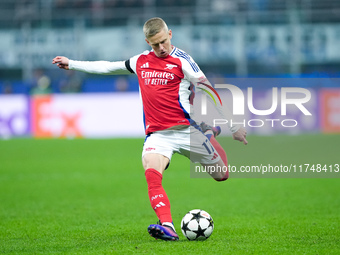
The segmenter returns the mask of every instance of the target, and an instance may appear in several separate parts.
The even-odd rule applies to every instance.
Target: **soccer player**
[[[212,166],[221,169],[227,169],[227,157],[225,152],[214,136],[219,135],[219,130],[204,123],[199,126],[190,118],[190,106],[191,84],[200,83],[208,84],[207,78],[192,58],[186,53],[171,44],[172,32],[161,18],[148,19],[144,25],[143,30],[147,44],[153,49],[144,52],[125,61],[80,61],[70,60],[66,57],[58,56],[53,59],[52,63],[63,69],[83,71],[88,73],[112,75],[117,74],[136,74],[138,78],[144,113],[144,125],[146,137],[143,147],[142,158],[150,202],[159,220],[159,224],[151,224],[148,228],[149,234],[156,239],[169,240],[179,240],[173,224],[168,197],[162,186],[163,173],[169,164],[173,153],[178,153],[188,157],[191,161],[199,163],[207,169]],[[240,127],[231,127],[233,138],[247,144],[245,128]],[[228,171],[217,171],[209,174],[217,181],[227,180],[229,175]]]

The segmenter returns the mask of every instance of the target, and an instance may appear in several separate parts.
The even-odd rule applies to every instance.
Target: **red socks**
[[[210,138],[211,145],[212,144],[220,156],[226,167],[227,166],[228,168],[228,164],[227,157],[226,153],[222,147],[215,138],[216,137],[212,136]],[[225,175],[222,179],[221,179],[217,181],[223,181],[228,179],[229,175],[229,171],[227,171]]]
[[[172,222],[170,207],[170,202],[166,193],[162,185],[162,174],[153,168],[150,168],[145,171],[145,175],[148,187],[148,193],[151,205],[161,223],[168,222]],[[222,147],[212,135],[209,140],[219,154],[222,160],[226,166],[228,166],[227,155]],[[228,170],[224,177],[217,181],[223,181],[228,179],[229,175]]]
[[[215,137],[212,136],[210,139],[211,144],[212,144],[220,156],[222,160],[227,167],[228,164],[227,157],[226,153],[222,147],[215,138]]]
[[[150,168],[145,171],[145,175],[148,186],[148,193],[151,205],[161,223],[168,222],[172,222],[172,219],[170,209],[170,203],[166,193],[162,186],[162,174],[156,170],[151,168]]]

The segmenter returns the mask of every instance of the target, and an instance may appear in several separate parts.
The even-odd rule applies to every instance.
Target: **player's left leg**
[[[199,163],[203,166],[210,175],[212,177],[217,181],[223,181],[227,180],[229,176],[227,156],[225,151],[215,138],[221,131],[215,129],[210,126],[204,123],[199,126],[195,125],[191,126],[190,137],[190,153],[189,157],[192,162]]]
[[[226,181],[229,177],[229,175],[228,166],[226,165],[225,164],[221,158],[217,163],[208,164],[202,163],[200,164],[206,169],[215,169],[214,171],[208,172],[212,178],[213,178],[217,181]]]
[[[200,127],[205,136],[207,137],[211,144],[218,153],[221,159],[221,160],[216,163],[206,164],[201,164],[206,167],[207,170],[211,166],[217,167],[217,169],[225,169],[225,171],[219,171],[214,173],[210,173],[211,176],[217,181],[223,181],[227,180],[229,176],[227,155],[225,151],[218,141],[217,142],[216,137],[220,134],[221,130],[220,127],[213,127],[203,122],[200,125]]]
[[[210,139],[210,137],[212,134],[215,138],[216,137],[221,133],[221,129],[220,126],[216,126],[216,127],[211,126],[204,122],[201,122],[200,126],[199,124],[199,127],[206,136]]]

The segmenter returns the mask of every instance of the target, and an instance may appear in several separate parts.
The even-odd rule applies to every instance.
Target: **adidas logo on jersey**
[[[147,62],[143,64],[140,68],[149,68],[149,63]]]

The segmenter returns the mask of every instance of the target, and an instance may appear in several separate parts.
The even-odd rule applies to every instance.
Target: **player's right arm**
[[[58,67],[62,69],[69,70],[69,59],[67,57],[61,56],[57,56],[52,60],[52,64],[57,64]]]
[[[128,74],[132,73],[128,69],[126,65],[126,61],[117,61],[113,62],[105,61],[79,61],[71,60],[66,57],[62,56],[57,56],[52,60],[52,64],[57,64],[58,67],[62,69],[69,70],[74,70],[86,72],[88,73],[99,74],[111,75],[116,74]]]

